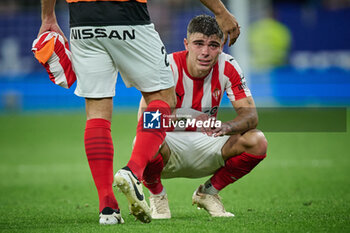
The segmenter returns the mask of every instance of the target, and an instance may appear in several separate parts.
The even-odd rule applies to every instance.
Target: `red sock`
[[[113,142],[111,136],[111,129],[110,131],[111,124],[109,121],[101,118],[94,118],[96,119],[91,119],[86,122],[86,126],[84,138],[85,148],[86,153],[92,175],[98,192],[99,200],[99,210],[102,211],[104,207],[109,207],[115,209],[119,209],[118,204],[114,195],[112,186],[113,180],[113,153],[114,155]]]
[[[154,159],[149,162],[146,167],[143,174],[142,181],[146,188],[147,187],[152,194],[159,194],[163,190],[163,186],[161,182],[161,173],[163,169],[164,166],[163,161],[161,154],[157,154],[159,155]]]
[[[156,154],[160,146],[163,142],[165,137],[165,131],[162,126],[158,129],[143,129],[143,116],[139,120],[137,128],[136,139],[134,147],[132,153],[131,157],[127,165],[131,170],[139,179],[142,178],[143,172],[145,168],[148,163]],[[161,119],[165,115],[170,115],[171,111],[169,106],[166,102],[159,100],[151,101],[145,111],[146,112],[155,112],[158,110],[162,114]]]
[[[232,157],[226,161],[225,166],[221,168],[213,175],[211,179],[211,183],[216,190],[221,190],[228,185],[236,181],[242,177],[247,174],[261,161],[267,156],[265,155],[254,155],[243,152],[242,154]]]

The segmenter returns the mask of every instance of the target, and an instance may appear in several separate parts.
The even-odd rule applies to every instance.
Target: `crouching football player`
[[[254,101],[249,90],[246,85],[242,71],[233,57],[222,52],[222,43],[223,35],[214,17],[201,15],[191,19],[187,29],[187,37],[184,41],[185,51],[177,52],[170,55],[169,59],[172,69],[176,86],[177,103],[176,108],[176,115],[191,115],[203,120],[209,117],[215,117],[224,92],[230,100],[237,114],[233,120],[222,123],[221,127],[204,129],[205,135],[201,132],[175,131],[166,133],[165,141],[155,158],[148,164],[143,174],[143,183],[151,192],[150,201],[152,219],[164,219],[171,218],[166,192],[161,182],[161,178],[165,179],[178,177],[197,178],[212,175],[204,184],[199,186],[192,196],[192,203],[204,209],[213,217],[233,217],[233,214],[225,210],[218,194],[222,189],[246,175],[261,161],[266,157],[267,142],[263,133],[256,129],[258,119]],[[146,107],[145,101],[141,99],[139,117],[142,109]]]

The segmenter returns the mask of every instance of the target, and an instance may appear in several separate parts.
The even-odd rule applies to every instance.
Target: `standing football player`
[[[166,192],[161,182],[161,178],[172,178],[179,177],[196,178],[212,175],[204,184],[199,186],[193,195],[192,202],[200,207],[206,209],[212,217],[233,217],[232,213],[226,211],[218,195],[219,191],[247,174],[261,161],[266,157],[267,142],[263,133],[256,129],[258,118],[254,102],[250,91],[246,85],[242,71],[234,58],[222,52],[223,34],[214,18],[206,15],[200,15],[191,20],[187,29],[187,38],[183,40],[186,50],[169,55],[169,61],[171,65],[174,77],[177,100],[176,108],[174,112],[176,116],[191,115],[197,120],[206,120],[210,117],[215,117],[225,91],[237,114],[233,120],[222,123],[221,127],[202,129],[206,133],[198,132],[181,132],[175,131],[166,133],[166,137],[157,157],[150,162],[143,173],[143,183],[151,191],[150,203],[153,219],[166,219],[171,217]],[[141,100],[139,116],[145,106],[144,100]]]
[[[65,0],[69,3],[70,25],[70,42],[72,53],[72,61],[77,77],[77,86],[74,94],[85,98],[87,119],[84,138],[85,149],[90,168],[98,193],[99,198],[100,224],[115,224],[123,222],[117,201],[114,195],[112,187],[113,179],[113,158],[114,152],[111,134],[111,123],[117,73],[120,73],[127,87],[135,86],[141,92],[147,105],[147,111],[159,110],[164,115],[170,114],[175,105],[176,99],[174,91],[174,83],[169,65],[166,61],[167,55],[163,44],[151,21],[147,8],[147,0]],[[157,152],[165,137],[164,128],[150,132],[140,130],[143,122],[139,122],[137,132],[137,139],[129,162],[126,167],[118,172],[114,179],[115,185],[122,189],[128,200],[131,213],[139,220],[146,223],[151,221],[149,208],[143,197],[142,187],[138,180],[142,175],[147,164]],[[236,20],[227,10],[220,0],[201,0],[216,16],[225,34],[225,38],[229,37],[230,45],[234,43],[239,34],[239,28]],[[54,31],[64,36],[57,22],[55,14],[55,6],[56,0],[41,0],[42,12],[42,23],[39,31],[39,35],[47,31]]]

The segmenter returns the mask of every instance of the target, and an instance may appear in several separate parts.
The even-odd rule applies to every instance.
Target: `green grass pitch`
[[[125,221],[124,225],[102,226],[98,225],[98,199],[84,151],[83,136],[85,117],[83,112],[63,114],[38,113],[19,115],[0,115],[0,232],[7,232],[224,232],[350,232],[350,139],[349,126],[346,132],[293,133],[283,132],[269,132],[265,134],[269,142],[268,156],[254,171],[234,184],[229,186],[220,193],[227,210],[236,214],[235,218],[212,218],[203,210],[197,210],[191,203],[192,192],[206,179],[175,179],[163,181],[168,193],[172,216],[172,220],[153,220],[149,225],[135,222],[133,216],[128,214],[126,198],[117,192],[116,195]],[[131,143],[135,133],[136,117],[134,113],[116,113],[113,118],[112,131],[115,149],[114,171],[125,165],[131,153]]]

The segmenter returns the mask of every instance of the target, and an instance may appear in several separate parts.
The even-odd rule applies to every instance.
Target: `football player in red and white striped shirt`
[[[113,167],[114,151],[111,130],[111,123],[117,73],[119,72],[125,83],[128,87],[134,86],[141,92],[147,103],[148,112],[156,109],[165,115],[170,114],[175,105],[174,84],[169,64],[165,62],[166,52],[162,42],[151,21],[147,8],[147,0],[66,0],[69,4],[70,26],[70,42],[72,54],[72,61],[77,79],[76,95],[85,98],[87,119],[84,137],[85,149],[92,176],[96,186],[99,198],[100,224],[114,224],[123,223],[118,204],[113,192],[112,185],[119,187],[127,197],[130,212],[139,220],[146,223],[151,221],[150,210],[144,198],[141,184],[138,179],[142,177],[145,167],[157,152],[165,137],[165,130],[161,128],[153,131],[142,131],[142,121],[138,123],[137,132],[137,139],[127,166],[119,170],[113,178]],[[237,21],[220,0],[199,0],[214,13],[225,35],[224,40],[228,40],[231,46],[239,35],[239,29]],[[53,31],[59,33],[66,39],[57,22],[55,11],[56,0],[41,0],[42,10],[42,22],[38,35],[48,31]]]
[[[256,129],[258,118],[253,99],[244,79],[243,73],[236,61],[233,57],[222,52],[222,41],[223,35],[214,17],[201,15],[192,19],[187,30],[187,38],[183,40],[186,50],[169,55],[169,60],[174,76],[177,97],[176,116],[183,114],[188,114],[200,119],[207,119],[211,116],[215,117],[224,93],[228,96],[237,115],[233,120],[222,123],[221,127],[204,129],[205,134],[198,132],[179,131],[167,132],[165,142],[162,146],[157,157],[148,164],[143,174],[144,185],[151,191],[150,202],[152,213],[152,218],[158,219],[171,217],[165,190],[161,183],[161,178],[171,178],[178,177],[197,178],[212,175],[210,179],[196,190],[192,198],[194,204],[206,209],[212,217],[233,217],[232,213],[226,211],[217,193],[228,185],[236,181],[248,173],[262,160],[266,157],[267,142],[263,133]],[[140,110],[145,107],[145,101],[141,99]]]

